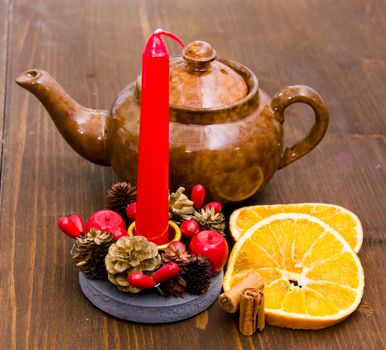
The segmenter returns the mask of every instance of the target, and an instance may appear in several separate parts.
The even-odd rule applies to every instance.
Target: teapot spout
[[[110,165],[110,158],[108,152],[108,144],[106,128],[107,121],[110,115],[107,110],[96,110],[84,107],[79,104],[70,97],[53,77],[43,70],[33,69],[25,72],[16,79],[16,83],[29,91],[39,99],[48,112],[60,132],[70,146],[79,154],[90,161],[100,165]]]

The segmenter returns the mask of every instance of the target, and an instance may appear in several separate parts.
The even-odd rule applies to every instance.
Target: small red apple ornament
[[[181,223],[180,229],[183,236],[188,239],[192,238],[194,235],[199,233],[200,229],[198,223],[194,220],[187,220]]]
[[[200,254],[206,256],[212,264],[212,270],[213,274],[219,273],[224,266],[228,256],[228,245],[223,235],[215,231],[208,230],[202,231],[192,237],[189,246],[189,252],[196,255]]]
[[[101,210],[94,213],[89,219],[86,226],[86,231],[89,231],[92,227],[100,230],[103,232],[111,232],[111,229],[115,227],[121,227],[126,230],[126,226],[123,218],[117,213],[113,211],[109,210]]]
[[[120,238],[128,235],[126,229],[120,226],[114,226],[116,227],[112,227],[109,232],[110,232],[113,237],[115,241],[119,240]]]
[[[136,217],[136,202],[132,202],[134,203],[129,204],[126,209],[126,214],[129,220],[134,221],[135,221]]]
[[[218,213],[222,211],[222,207],[221,203],[217,202],[211,202],[207,204],[204,207],[204,209],[213,208],[216,214],[217,213]]]

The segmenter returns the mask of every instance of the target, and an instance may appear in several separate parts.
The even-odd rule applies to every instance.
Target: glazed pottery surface
[[[289,86],[277,93],[272,100],[259,88],[257,78],[249,69],[238,63],[224,59],[216,59],[216,53],[210,45],[200,40],[186,46],[182,57],[171,58],[170,88],[170,186],[172,191],[181,185],[189,190],[195,184],[200,183],[207,188],[208,199],[216,199],[224,203],[241,201],[255,194],[271,179],[276,170],[284,167],[312,150],[324,136],[328,125],[328,111],[320,95],[312,88],[302,85]],[[39,70],[31,70],[23,73],[16,81],[39,98],[50,114],[56,125],[69,144],[80,154],[89,160],[101,165],[111,165],[120,177],[135,184],[137,176],[141,83],[140,78],[128,85],[114,101],[111,112],[88,109],[76,103],[47,72]],[[283,149],[283,134],[284,112],[287,106],[297,101],[310,105],[315,113],[314,125],[306,137],[291,147]],[[156,139],[153,147],[157,147]]]

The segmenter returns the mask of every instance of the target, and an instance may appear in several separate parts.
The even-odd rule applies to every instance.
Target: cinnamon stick
[[[258,313],[257,318],[258,316],[257,325],[257,329],[261,332],[264,330],[265,326],[265,321],[264,302],[264,293],[261,292],[261,299]]]
[[[257,272],[253,271],[248,274],[245,279],[244,279],[235,285],[229,290],[221,294],[218,299],[220,305],[226,312],[231,313],[235,313],[239,307],[241,292],[243,289],[250,288],[263,289],[264,285],[263,281],[261,277]]]
[[[246,336],[251,336],[258,328],[260,332],[263,330],[265,325],[264,310],[264,296],[262,290],[254,288],[248,288],[241,291],[240,305],[239,329],[242,334]]]

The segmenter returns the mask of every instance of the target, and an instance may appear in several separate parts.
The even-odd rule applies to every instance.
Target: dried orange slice
[[[319,203],[302,203],[298,204],[261,205],[240,208],[232,213],[230,220],[230,229],[232,236],[236,241],[252,226],[261,220],[278,213],[299,213],[311,215],[323,221],[337,231],[346,240],[356,253],[360,250],[363,239],[363,235],[362,226],[357,216],[350,211],[342,207],[334,205]]]
[[[272,215],[252,226],[236,243],[230,255],[223,285],[225,291],[229,290],[232,286],[253,270],[261,275],[265,284],[265,313],[268,324],[295,329],[319,329],[334,325],[350,315],[357,308],[363,295],[364,281],[363,270],[359,259],[346,241],[331,227],[315,217],[306,214],[289,213]]]

